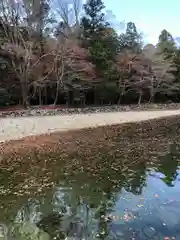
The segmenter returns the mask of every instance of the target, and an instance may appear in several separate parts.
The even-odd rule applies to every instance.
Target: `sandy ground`
[[[100,113],[86,114],[82,114],[59,116],[52,116],[32,117],[0,118],[0,142],[3,142],[7,140],[14,140],[29,136],[39,135],[47,133],[57,132],[75,129],[79,129],[93,127],[108,125],[118,124],[130,122],[135,122],[162,117],[180,115],[180,110],[171,110],[167,111],[158,111],[126,112]]]

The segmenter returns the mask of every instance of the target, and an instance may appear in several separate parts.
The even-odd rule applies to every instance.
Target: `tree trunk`
[[[55,106],[57,103],[59,95],[59,83],[57,83],[56,93],[55,98],[53,105]]]
[[[42,90],[39,86],[38,90],[39,102],[40,107],[42,104]]]
[[[21,92],[22,100],[22,104],[24,108],[28,108],[29,104],[28,100],[28,96],[27,83],[25,78],[23,76],[23,80],[22,78],[20,82],[21,84]]]
[[[153,85],[151,83],[150,94],[150,98],[148,102],[149,103],[154,102],[155,93]]]
[[[49,104],[48,103],[47,90],[47,85],[45,85],[44,90],[45,101],[45,105]]]
[[[120,105],[121,103],[121,102],[123,95],[121,94],[120,93],[117,104]]]
[[[96,104],[97,100],[96,102],[96,89],[94,87],[93,92],[93,104]]]
[[[66,106],[69,106],[69,97],[70,99],[69,95],[69,91],[67,91],[66,96]]]
[[[22,100],[22,104],[25,109],[27,109],[29,107],[29,103],[26,97],[26,96],[23,95]]]
[[[142,97],[142,91],[140,91],[139,94],[138,105],[142,104],[141,103]]]
[[[154,95],[151,95],[149,99],[148,103],[154,103]]]
[[[150,90],[150,98],[148,102],[149,103],[154,103],[155,100],[156,90],[154,90],[154,88]]]

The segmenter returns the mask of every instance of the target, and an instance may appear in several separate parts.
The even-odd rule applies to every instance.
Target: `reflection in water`
[[[29,176],[27,171],[14,168],[18,173],[20,190],[13,182],[10,186],[16,197],[15,201],[10,193],[5,191],[6,183],[2,187],[2,197],[4,205],[1,211],[0,239],[8,239],[21,240],[30,239],[34,240],[39,239],[43,240],[54,239],[136,239],[140,240],[153,239],[158,240],[166,237],[180,239],[180,201],[178,201],[180,194],[180,190],[178,170],[179,163],[180,149],[178,143],[170,144],[169,152],[162,154],[157,151],[155,158],[147,154],[147,145],[150,150],[152,147],[146,139],[143,139],[143,146],[128,139],[131,145],[126,150],[124,146],[120,147],[117,139],[112,139],[112,143],[111,149],[104,149],[96,155],[82,159],[82,156],[75,153],[69,161],[58,167],[57,160],[58,156],[43,170],[39,167],[39,176],[47,176],[46,180],[41,177],[39,185],[38,179],[33,176],[31,171]],[[32,189],[27,191],[28,187],[28,183],[32,183]],[[43,184],[45,192],[41,196],[42,186]],[[27,198],[20,202],[21,198],[26,195],[27,192]],[[8,171],[1,170],[8,175]],[[49,182],[57,182],[54,185]],[[12,181],[16,181],[15,177]],[[18,199],[18,194],[21,194]],[[25,180],[22,179],[26,176]]]
[[[30,199],[29,199],[26,205],[23,205],[19,210],[16,217],[15,218],[15,222],[19,223],[24,222],[36,222],[40,219],[41,215],[40,208],[40,202],[38,200]]]
[[[176,149],[176,145],[171,145],[170,148],[170,152],[164,156],[161,156],[160,159],[160,163],[158,168],[157,169],[160,173],[164,174],[165,178],[164,176],[163,180],[167,185],[171,187],[174,186],[174,183],[178,175],[177,171],[178,167],[178,157],[180,156],[180,152],[179,154]]]

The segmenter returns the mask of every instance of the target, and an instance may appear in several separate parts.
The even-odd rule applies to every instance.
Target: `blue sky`
[[[124,21],[126,22],[131,21],[135,22],[136,26],[140,30],[144,33],[145,41],[147,43],[151,43],[156,44],[158,40],[159,33],[164,29],[168,30],[174,37],[180,36],[180,0],[149,0],[151,1],[143,0],[103,0],[107,10],[112,10],[112,11],[118,21]]]

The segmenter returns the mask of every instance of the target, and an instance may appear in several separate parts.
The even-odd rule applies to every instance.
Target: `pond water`
[[[131,134],[115,137],[110,140],[111,144],[105,147],[101,146],[97,151],[88,154],[76,152],[68,156],[66,160],[64,155],[62,156],[58,153],[40,157],[34,154],[33,161],[26,159],[22,162],[16,162],[10,167],[2,167],[0,171],[0,239],[7,240],[12,239],[16,240],[57,239],[98,239],[141,240],[180,239],[180,147],[178,133],[172,133],[168,130],[165,134],[162,132],[155,136],[149,136],[143,133],[137,136],[131,136]]]

